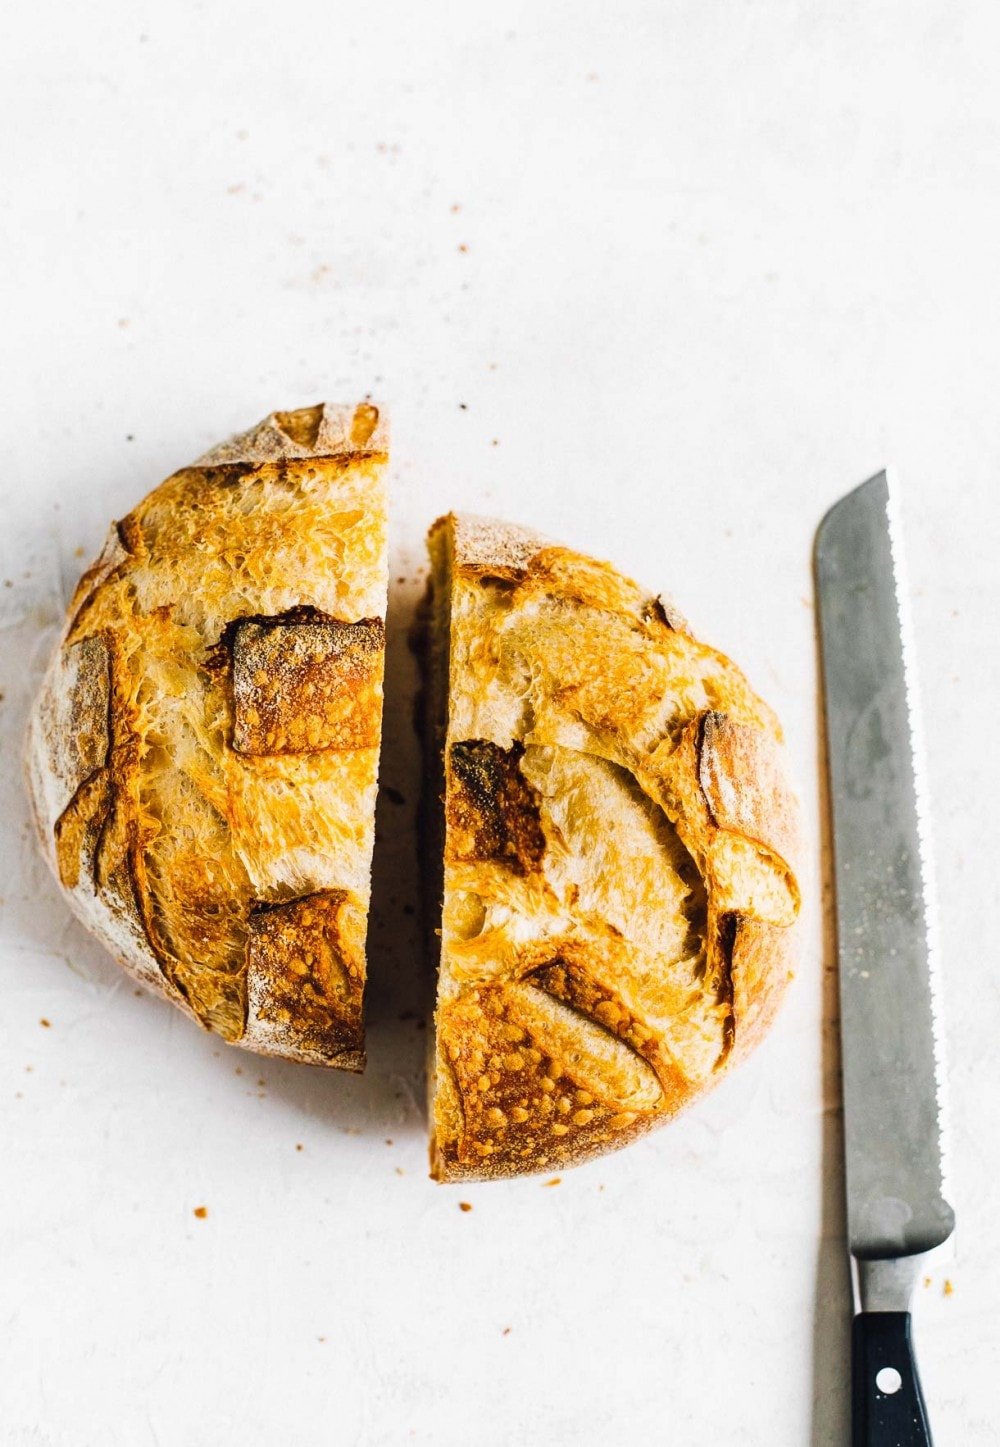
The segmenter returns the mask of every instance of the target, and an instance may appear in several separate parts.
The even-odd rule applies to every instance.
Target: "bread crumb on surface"
[[[554,1187],[561,1184],[561,1176],[554,1176],[541,1183],[545,1187]]]
[[[51,1023],[49,1019],[42,1017],[39,1022],[40,1025],[45,1028],[51,1028]]]
[[[509,1335],[512,1327],[508,1326],[502,1329],[502,1335],[505,1336]]]
[[[462,1200],[459,1204],[459,1209],[463,1212],[471,1212],[473,1208],[472,1204]]]
[[[196,1218],[200,1220],[206,1219],[208,1215],[208,1210],[206,1206],[203,1205],[193,1208],[193,1213]]]
[[[295,1148],[297,1152],[303,1151],[304,1147],[302,1143],[296,1143]]]
[[[954,1292],[954,1287],[950,1278],[946,1278],[943,1285],[943,1292],[944,1296],[951,1296]]]

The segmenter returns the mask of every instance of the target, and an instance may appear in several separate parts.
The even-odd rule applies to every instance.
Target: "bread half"
[[[442,1181],[494,1178],[561,1168],[623,1145],[669,1118],[705,1091],[759,1040],[771,1021],[791,973],[791,927],[798,911],[796,803],[786,783],[778,722],[731,661],[698,641],[677,611],[608,567],[506,523],[449,515],[430,531],[432,578],[428,611],[429,795],[442,801],[436,826],[443,872],[430,891],[439,905],[440,950],[430,1096],[433,1174]]]
[[[381,722],[387,568],[384,476],[388,433],[377,408],[322,405],[273,415],[166,480],[111,531],[103,553],[81,579],[30,723],[29,778],[42,844],[73,909],[128,970],[226,1040],[266,1054],[357,1070],[364,1065],[365,942]]]

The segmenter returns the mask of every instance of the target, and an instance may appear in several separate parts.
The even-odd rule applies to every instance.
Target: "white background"
[[[846,1440],[848,1294],[840,1187],[834,977],[823,917],[811,535],[838,494],[893,459],[902,478],[939,860],[958,1224],[956,1255],[919,1291],[916,1334],[940,1444],[996,1442],[999,1070],[997,652],[1000,443],[1000,97],[994,0],[814,4],[702,0],[529,3],[130,3],[16,5],[5,20],[0,99],[4,372],[0,461],[0,832],[0,1112],[0,1438],[19,1447],[352,1447],[356,1444],[837,1447]],[[776,1030],[755,1059],[685,1118],[630,1151],[542,1183],[441,1188],[427,1181],[420,1071],[424,1034],[401,1014],[416,1004],[412,809],[417,783],[403,628],[420,579],[424,527],[450,505],[509,516],[605,557],[676,598],[705,636],[737,657],[784,718],[812,843],[800,974]],[[18,760],[26,707],[69,589],[106,528],[164,475],[271,409],[371,394],[391,404],[394,430],[394,643],[384,778],[407,802],[380,805],[382,908],[373,924],[370,1070],[359,1080],[263,1061],[221,1045],[123,978],[65,910],[31,840]]]

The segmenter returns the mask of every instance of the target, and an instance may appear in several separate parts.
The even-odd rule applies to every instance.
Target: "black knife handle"
[[[911,1318],[908,1312],[862,1312],[854,1317],[852,1348],[852,1447],[933,1447],[911,1341]]]

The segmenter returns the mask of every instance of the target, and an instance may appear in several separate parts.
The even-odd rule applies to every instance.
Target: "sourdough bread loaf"
[[[103,553],[81,579],[31,720],[28,756],[29,781],[42,844],[73,909],[131,973],[228,1041],[267,1054],[349,1069],[363,1068],[364,953],[380,737],[386,593],[386,427],[376,407],[321,405],[273,415],[169,478],[111,530]]]
[[[483,1179],[561,1168],[622,1145],[673,1116],[717,1081],[767,1030],[790,975],[792,928],[799,906],[796,804],[785,780],[779,723],[730,660],[697,640],[678,611],[608,567],[506,523],[449,515],[430,531],[432,569],[426,639],[430,799],[442,801],[431,834],[440,938],[435,1038],[429,1076],[433,1174],[440,1180]]]

